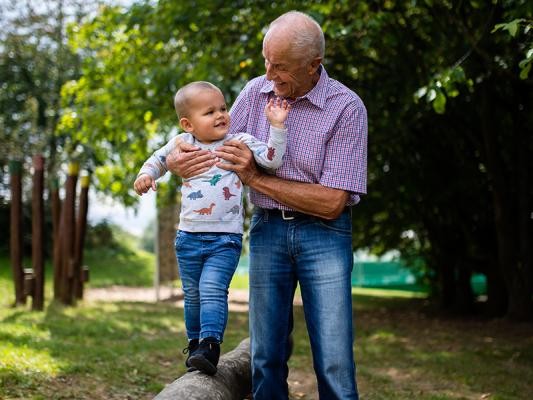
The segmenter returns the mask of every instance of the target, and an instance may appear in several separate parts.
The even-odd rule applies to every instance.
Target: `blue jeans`
[[[184,293],[184,309],[186,330],[188,339],[214,337],[222,342],[228,316],[228,289],[239,260],[242,246],[242,235],[231,233],[194,233],[182,231],[177,231],[175,246],[181,280]]]
[[[348,208],[337,220],[327,221],[309,216],[300,215],[291,220],[284,220],[279,212],[268,210],[256,209],[251,221],[250,244],[250,324],[253,395],[254,400],[288,399],[288,339],[293,327],[293,314],[292,305],[297,281],[300,285],[307,328],[309,334],[320,399],[358,399],[353,348],[351,277],[353,262],[351,235],[351,216]]]

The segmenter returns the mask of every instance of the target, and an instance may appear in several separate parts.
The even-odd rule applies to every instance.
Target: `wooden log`
[[[59,180],[55,178],[51,181],[50,190],[50,195],[52,214],[53,242],[53,284],[54,300],[60,300],[61,298],[61,254],[60,228],[61,222],[61,202],[59,194]]]
[[[23,284],[25,297],[30,297],[34,298],[35,288],[35,277],[34,272],[32,268],[23,268],[23,278],[24,282]]]
[[[21,178],[22,162],[17,160],[12,160],[9,164],[10,177],[11,195],[10,226],[10,258],[14,283],[15,293],[15,306],[25,304],[26,298],[24,294],[24,279],[22,263],[22,185]]]
[[[62,266],[61,271],[62,275],[61,284],[61,300],[63,304],[70,305],[74,304],[73,287],[74,245],[75,227],[75,203],[76,185],[78,177],[79,167],[77,163],[70,163],[68,169],[68,173],[65,185],[65,198],[63,206],[61,230],[62,256],[61,254]]]
[[[90,179],[90,176],[85,175],[80,178],[81,190],[79,200],[78,216],[76,224],[75,248],[74,271],[74,295],[76,299],[82,299],[83,297],[84,269],[86,267],[82,267],[84,245],[87,225],[88,203],[88,195]]]
[[[44,203],[43,199],[44,185],[44,157],[41,155],[35,155],[33,158],[33,165],[34,169],[33,176],[32,203],[32,263],[34,279],[32,302],[32,310],[43,310],[44,306],[44,251],[43,247],[44,241]]]
[[[209,376],[198,371],[187,373],[170,384],[165,387],[153,400],[176,400],[180,399],[195,400],[242,400],[251,393],[250,343],[248,338],[242,341],[234,350],[222,356],[219,361],[217,373],[213,376]]]

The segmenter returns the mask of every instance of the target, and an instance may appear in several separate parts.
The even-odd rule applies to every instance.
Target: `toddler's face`
[[[197,92],[190,103],[188,120],[191,126],[186,130],[190,132],[202,143],[208,143],[222,139],[225,137],[229,129],[230,117],[226,105],[225,100],[221,92],[216,90],[202,89]]]

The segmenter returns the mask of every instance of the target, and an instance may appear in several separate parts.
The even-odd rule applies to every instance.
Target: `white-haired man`
[[[262,141],[268,137],[268,123],[262,110],[269,99],[278,96],[290,102],[291,112],[286,122],[289,131],[287,151],[281,167],[272,175],[258,170],[247,147],[239,141],[229,141],[215,155],[232,163],[217,164],[222,168],[235,171],[251,190],[251,199],[255,207],[250,230],[250,323],[253,393],[254,400],[288,399],[288,377],[289,337],[293,327],[292,304],[296,286],[299,282],[318,386],[320,399],[358,399],[353,351],[351,272],[353,267],[351,209],[366,191],[367,159],[367,119],[365,105],[354,92],[328,76],[322,62],[324,55],[324,36],[320,25],[305,13],[290,11],[271,22],[263,41],[263,52],[266,74],[251,80],[239,95],[231,109],[232,123],[230,132],[247,131]],[[182,147],[182,152],[170,161],[177,173],[183,176],[196,175],[216,161],[213,156],[189,147]]]

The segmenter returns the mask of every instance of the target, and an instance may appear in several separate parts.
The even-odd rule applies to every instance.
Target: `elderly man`
[[[288,399],[288,377],[289,336],[293,328],[292,304],[296,286],[300,284],[307,329],[309,334],[320,399],[358,399],[353,351],[352,301],[351,293],[352,243],[351,206],[358,203],[360,195],[366,193],[367,121],[365,105],[355,93],[328,75],[322,63],[325,45],[322,29],[311,17],[293,10],[271,22],[263,41],[263,52],[266,74],[250,81],[237,98],[231,110],[231,133],[248,132],[263,141],[267,139],[269,131],[263,109],[268,100],[276,96],[288,100],[292,110],[286,123],[289,131],[288,146],[282,165],[273,176],[257,169],[250,151],[241,141],[228,141],[215,155],[232,163],[217,163],[220,168],[236,171],[243,183],[251,187],[251,199],[255,207],[250,230],[250,325],[253,391],[254,400]],[[185,146],[175,160],[167,160],[173,170],[184,177],[205,171],[216,161],[213,155]]]

